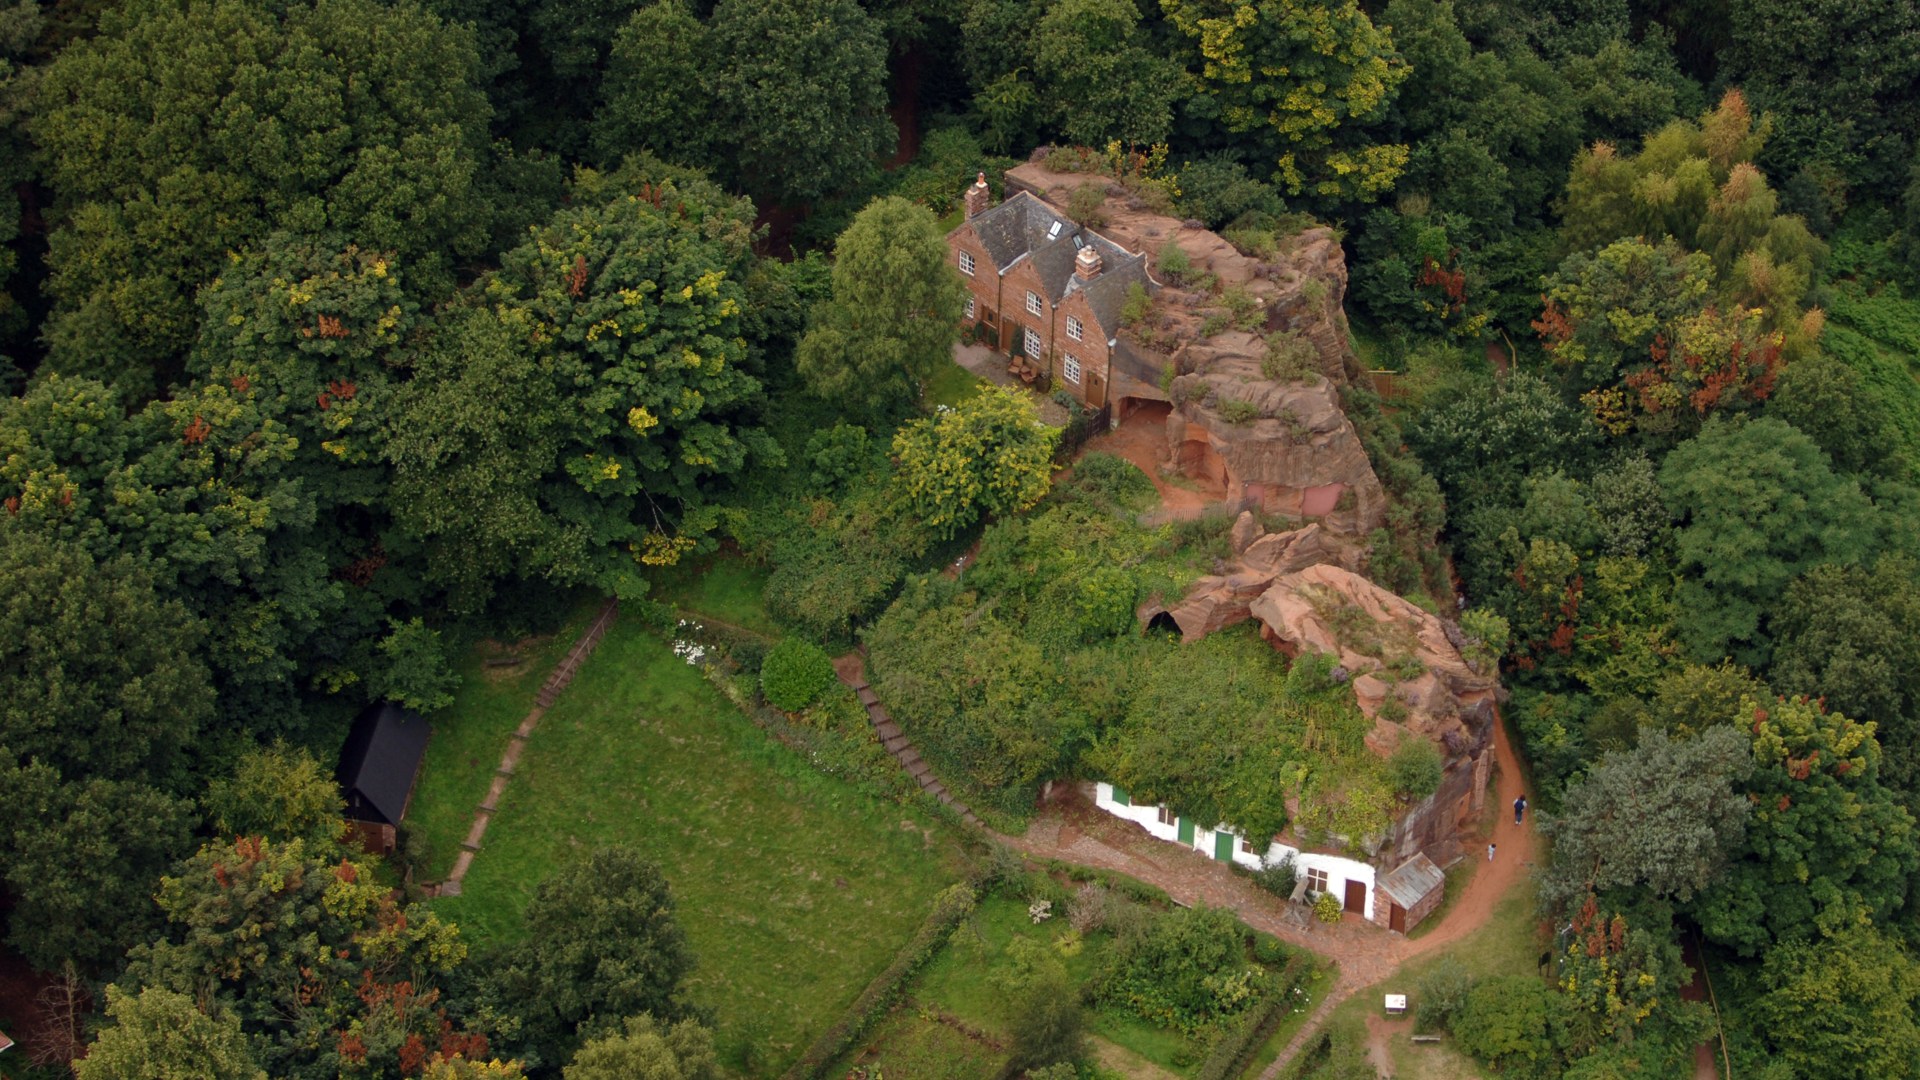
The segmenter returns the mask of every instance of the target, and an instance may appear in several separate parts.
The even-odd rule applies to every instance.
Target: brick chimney
[[[990,191],[984,173],[980,172],[975,183],[966,190],[964,197],[967,218],[971,218],[987,210],[990,204]]]
[[[1090,281],[1099,275],[1103,268],[1103,261],[1096,247],[1091,241],[1080,248],[1075,260],[1075,276],[1083,282]]]

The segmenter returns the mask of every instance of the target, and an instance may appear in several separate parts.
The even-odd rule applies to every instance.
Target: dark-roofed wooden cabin
[[[404,817],[428,741],[429,727],[424,717],[393,702],[378,702],[365,709],[355,720],[342,751],[336,775],[345,803],[345,814],[368,849],[391,850],[394,830]]]

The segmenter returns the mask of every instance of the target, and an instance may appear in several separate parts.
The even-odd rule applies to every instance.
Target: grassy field
[[[427,880],[439,880],[449,870],[470,825],[476,808],[484,797],[513,730],[523,721],[541,684],[597,610],[598,604],[588,599],[553,634],[505,646],[485,642],[470,651],[460,666],[461,686],[452,705],[430,717],[432,734],[405,824],[418,858],[414,869]],[[511,666],[488,666],[487,659],[519,656],[522,662]]]
[[[618,624],[537,731],[460,895],[434,904],[482,945],[508,942],[520,934],[520,914],[538,883],[567,861],[596,846],[629,844],[663,866],[677,899],[679,917],[701,961],[690,985],[695,999],[714,1007],[722,1056],[754,1075],[775,1073],[837,1017],[917,927],[937,891],[960,875],[964,857],[955,839],[917,811],[863,797],[848,786],[819,774],[748,721],[663,642],[631,622]]]
[[[739,556],[717,555],[694,563],[672,568],[652,579],[652,597],[681,611],[709,617],[764,635],[778,636],[780,631],[763,606],[762,595],[770,571]]]

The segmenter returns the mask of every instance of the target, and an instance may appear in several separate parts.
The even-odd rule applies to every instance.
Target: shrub
[[[1260,407],[1253,402],[1239,399],[1227,399],[1222,402],[1219,410],[1223,418],[1230,424],[1246,424],[1260,417]]]
[[[1263,890],[1283,899],[1290,899],[1298,883],[1298,869],[1296,859],[1292,854],[1278,862],[1266,865],[1252,873],[1253,882]]]
[[[1081,934],[1086,934],[1105,928],[1114,901],[1109,889],[1099,882],[1091,881],[1082,884],[1069,900],[1067,917],[1070,927]]]
[[[1230,317],[1226,312],[1211,311],[1204,316],[1198,335],[1203,338],[1209,338],[1218,334],[1226,329],[1230,321]]]
[[[1451,1030],[1463,1049],[1502,1073],[1518,1077],[1557,1076],[1557,1057],[1553,1035],[1561,1001],[1538,978],[1516,975],[1485,979],[1473,987],[1451,1022]]]
[[[1151,310],[1151,299],[1142,283],[1134,282],[1129,285],[1121,311],[1122,324],[1130,327],[1140,323]]]
[[[1453,1019],[1463,1007],[1473,986],[1472,977],[1457,960],[1445,959],[1425,975],[1416,987],[1415,1004],[1416,1025],[1420,1030],[1430,1031],[1450,1028]]]
[[[1389,779],[1395,790],[1413,800],[1424,799],[1438,789],[1443,774],[1443,764],[1440,753],[1429,739],[1417,736],[1405,739],[1394,750],[1387,763]]]
[[[1163,246],[1159,255],[1158,266],[1162,274],[1176,284],[1183,282],[1193,269],[1190,257],[1178,244],[1169,241]]]
[[[1068,499],[1085,502],[1102,509],[1133,511],[1143,510],[1158,502],[1157,490],[1148,476],[1138,467],[1126,459],[1109,453],[1093,452],[1085,455],[1075,463],[1072,473],[1058,491]]]
[[[809,480],[815,490],[825,493],[844,489],[866,471],[873,458],[868,432],[863,427],[840,423],[828,429],[814,432],[805,445],[805,459],[810,468]]]
[[[1162,914],[1140,931],[1121,935],[1109,949],[1105,968],[1093,980],[1094,995],[1153,1024],[1174,1027],[1190,1035],[1255,1003],[1263,973],[1245,964],[1243,946],[1245,931],[1228,910],[1209,908],[1181,909]]]
[[[1106,195],[1100,184],[1083,184],[1074,190],[1068,198],[1066,210],[1069,217],[1080,225],[1096,228],[1106,223],[1103,211]]]
[[[831,660],[822,649],[803,639],[791,636],[781,640],[768,651],[762,663],[760,675],[762,692],[769,703],[786,712],[796,712],[812,704],[833,681],[834,675]]]
[[[1309,380],[1316,372],[1319,355],[1312,342],[1296,332],[1280,331],[1266,337],[1266,353],[1262,360],[1262,372],[1269,379],[1282,382],[1297,382]]]
[[[1278,241],[1270,230],[1250,228],[1227,230],[1220,235],[1243,255],[1263,259],[1273,259],[1278,253]]]
[[[1330,924],[1339,922],[1342,915],[1342,903],[1330,893],[1323,893],[1315,901],[1313,907],[1315,917],[1321,922]]]

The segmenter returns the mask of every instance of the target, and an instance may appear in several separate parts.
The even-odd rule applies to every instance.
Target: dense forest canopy
[[[329,765],[360,706],[387,699],[430,713],[452,701],[455,661],[476,639],[551,632],[578,595],[614,596],[664,622],[653,580],[722,549],[769,567],[765,609],[812,649],[868,641],[902,707],[927,718],[931,756],[987,805],[1018,811],[1040,781],[1102,769],[1195,811],[1284,826],[1265,772],[1201,761],[1180,722],[1206,702],[1277,755],[1308,721],[1350,722],[1308,675],[1253,675],[1232,643],[1187,658],[1130,649],[1133,606],[1212,539],[1119,529],[1138,483],[1097,471],[1048,497],[1054,440],[1017,393],[930,410],[966,301],[944,241],[967,185],[1049,145],[1128,166],[1127,197],[1215,230],[1251,255],[1312,220],[1334,226],[1346,259],[1354,346],[1401,389],[1385,407],[1363,388],[1346,402],[1394,499],[1372,576],[1467,626],[1501,665],[1555,855],[1541,875],[1543,915],[1589,941],[1552,981],[1502,978],[1461,992],[1454,1037],[1505,1075],[1604,1077],[1690,1062],[1702,1015],[1679,999],[1682,938],[1727,963],[1730,1039],[1754,1076],[1895,1078],[1920,1055],[1920,298],[1920,6],[1912,0],[594,0],[15,0],[0,11],[0,780],[7,948],[96,987],[98,1037],[84,1077],[160,1076],[170,1052],[215,1076],[713,1076],[711,1017],[681,992],[693,962],[659,869],[614,850],[562,872],[532,900],[528,943],[472,958],[453,924],[393,901],[377,867],[341,840]],[[1307,779],[1316,828],[1361,834],[1431,766],[1354,758]],[[620,955],[586,955],[580,936],[639,925]],[[965,589],[926,575],[981,542]]]

